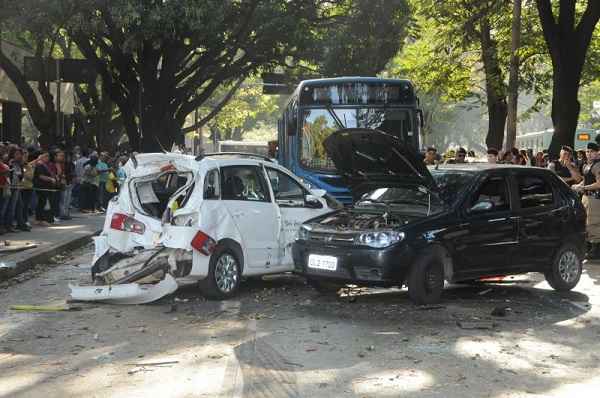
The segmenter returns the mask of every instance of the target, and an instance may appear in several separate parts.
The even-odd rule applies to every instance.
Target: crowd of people
[[[84,213],[104,212],[108,202],[118,192],[119,186],[125,179],[124,165],[128,159],[128,153],[115,154],[111,156],[106,152],[89,151],[76,146],[70,150],[58,147],[52,147],[47,150],[34,147],[24,147],[8,143],[0,143],[0,235],[9,232],[30,231],[33,224],[45,226],[71,219],[71,209],[78,209]]]

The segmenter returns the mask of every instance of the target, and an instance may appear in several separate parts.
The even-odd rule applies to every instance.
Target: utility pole
[[[505,150],[509,150],[515,146],[517,122],[519,79],[519,62],[518,51],[520,47],[521,25],[521,20],[522,0],[513,0],[513,9],[511,35],[511,55],[509,67],[508,102],[506,133],[506,139]]]
[[[56,58],[55,62],[56,66],[56,107],[56,138],[57,142],[62,137],[61,130],[61,81],[60,64],[60,60]]]

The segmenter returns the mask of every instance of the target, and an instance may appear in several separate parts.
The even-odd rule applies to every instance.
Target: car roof
[[[495,164],[484,162],[471,162],[473,163],[451,164],[441,164],[438,166],[428,166],[431,172],[437,170],[441,171],[449,170],[459,171],[472,172],[474,173],[500,169],[501,170],[530,170],[541,171],[548,170],[543,168],[537,167],[527,166],[508,164]]]

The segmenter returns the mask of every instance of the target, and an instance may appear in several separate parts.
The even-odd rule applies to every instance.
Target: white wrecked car
[[[203,294],[213,298],[224,299],[235,294],[243,277],[291,271],[293,267],[291,247],[300,225],[305,221],[336,209],[341,205],[321,190],[310,191],[301,181],[287,170],[266,158],[242,154],[209,154],[201,158],[168,152],[167,154],[140,154],[126,164],[127,178],[122,187],[119,196],[110,201],[103,230],[100,236],[95,238],[95,252],[92,269],[93,286],[71,286],[73,299],[135,304],[153,301],[176,290],[179,283],[199,281]]]

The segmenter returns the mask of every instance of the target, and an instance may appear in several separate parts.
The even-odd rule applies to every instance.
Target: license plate
[[[308,260],[308,267],[310,268],[326,270],[331,271],[335,271],[337,268],[337,264],[338,258],[331,256],[318,255],[310,254]]]

